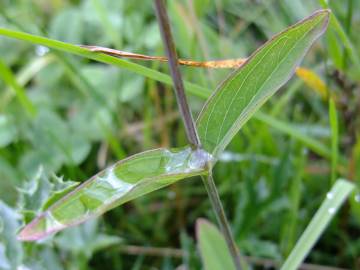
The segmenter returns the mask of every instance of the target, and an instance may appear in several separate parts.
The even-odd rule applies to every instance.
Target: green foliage
[[[205,150],[217,156],[222,152],[239,130],[252,115],[290,78],[311,45],[325,30],[327,26],[329,11],[325,10],[317,13],[281,33],[272,39],[259,49],[236,71],[228,78],[218,88],[205,105],[199,116],[197,123],[199,134]]]
[[[36,243],[17,241],[16,234],[25,224],[72,191],[78,183],[66,179],[82,181],[127,156],[154,148],[186,145],[183,129],[178,119],[167,66],[160,63],[128,61],[82,50],[77,44],[97,45],[151,55],[163,55],[163,49],[151,2],[98,0],[40,1],[5,0],[0,3],[0,25],[2,34],[20,39],[0,38],[1,59],[4,64],[0,76],[0,199],[4,201],[0,205],[0,269],[106,269],[173,269],[177,268],[200,269],[201,265],[195,242],[194,223],[199,216],[213,217],[201,181],[180,181],[168,187],[138,198],[103,215]],[[340,209],[330,225],[306,258],[306,263],[356,269],[360,247],[358,238],[360,214],[359,193],[359,115],[358,111],[359,35],[358,1],[250,1],[193,1],[166,1],[180,58],[207,60],[246,57],[273,35],[322,6],[333,10],[326,39],[321,39],[308,53],[302,65],[315,71],[333,93],[338,125],[334,130],[334,110],[329,114],[329,104],[324,102],[297,78],[291,80],[240,129],[224,152],[219,154],[214,176],[239,249],[254,260],[258,257],[280,262],[287,257],[329,190],[331,176],[350,178],[357,186],[349,197],[351,208]],[[195,114],[201,110],[203,100],[209,97],[216,85],[224,79],[229,71],[182,68],[190,104]],[[301,250],[308,250],[313,241],[307,241]],[[29,113],[32,106],[37,114]],[[352,2],[353,16],[349,13]]]
[[[13,209],[4,203],[0,201],[0,268],[5,270],[9,269],[15,269],[22,262],[23,252],[21,244],[16,240],[16,231],[20,224],[20,215]]]
[[[47,201],[44,207],[45,211],[24,228],[19,234],[19,240],[36,240],[65,228],[76,225],[101,214],[117,206],[153,191],[169,185],[181,179],[206,173],[206,164],[210,158],[207,153],[202,150],[193,150],[189,147],[181,149],[175,150],[160,149],[143,152],[118,162],[112,166],[99,173],[75,189],[68,193],[69,187],[67,187],[66,191],[62,190],[63,198],[59,197],[59,194],[54,194]],[[35,196],[32,190],[31,195],[38,199],[42,199],[40,195]],[[58,200],[54,201],[54,195],[57,195]],[[43,204],[40,204],[36,207],[39,209]],[[41,188],[42,193],[44,196],[44,188]]]
[[[319,209],[314,216],[304,232],[296,244],[294,248],[282,267],[281,270],[287,270],[298,269],[301,263],[312,248],[330,221],[341,205],[350,194],[354,187],[355,186],[346,180],[338,180],[334,185],[332,189],[326,195],[325,201],[322,204]]]

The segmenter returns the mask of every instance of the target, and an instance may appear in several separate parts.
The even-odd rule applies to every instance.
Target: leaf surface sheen
[[[321,10],[316,12],[307,18],[292,26],[274,37],[253,53],[245,63],[228,77],[218,88],[208,100],[200,114],[197,121],[198,132],[204,149],[215,157],[224,150],[234,136],[253,114],[285,83],[288,81],[312,44],[325,30],[328,24],[329,10]]]
[[[47,208],[47,209],[30,223],[19,233],[18,238],[24,241],[30,241],[37,240],[68,227],[76,225],[89,219],[100,215],[107,211],[128,201],[171,184],[182,179],[206,173],[206,163],[209,161],[210,155],[202,150],[193,150],[189,147],[169,150],[161,148],[140,153],[121,161],[107,168],[91,178]]]

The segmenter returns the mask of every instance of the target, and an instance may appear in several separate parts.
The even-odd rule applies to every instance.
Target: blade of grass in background
[[[338,163],[338,155],[339,157],[338,150],[338,135],[339,137],[338,119],[336,107],[334,100],[331,97],[329,100],[329,119],[331,130],[331,184],[334,184],[336,179],[336,170]]]
[[[354,188],[353,184],[345,180],[340,179],[336,181],[336,182],[329,193],[327,193],[326,198],[315,215],[312,219],[289,256],[281,268],[281,270],[294,270],[298,268],[308,254],[327,226],[341,205],[349,195]]]
[[[257,112],[254,117],[256,119],[268,124],[278,130],[283,132],[296,139],[300,141],[310,149],[314,152],[323,157],[330,159],[331,157],[331,150],[325,145],[309,136],[308,136],[289,123],[283,122],[261,112]]]
[[[171,78],[165,74],[149,68],[117,58],[102,54],[94,53],[75,45],[67,43],[34,35],[12,30],[0,28],[0,35],[1,35],[26,41],[59,50],[78,55],[101,62],[114,65],[121,68],[124,68],[139,74],[152,79],[169,84],[172,84]],[[189,93],[201,98],[208,98],[211,92],[210,90],[195,84],[184,81],[186,89]],[[304,140],[309,142],[308,147],[322,156],[327,157],[331,156],[327,152],[321,145],[321,143],[309,137],[309,140]],[[255,117],[277,130],[280,126],[276,119],[268,115],[266,117],[258,117],[256,114]],[[297,139],[301,139],[306,138],[303,136],[296,136],[296,132],[287,128],[283,128],[279,130]],[[78,78],[71,76],[79,87],[83,93],[87,89],[83,83],[82,82],[80,74]],[[296,84],[296,90],[300,85],[301,84]],[[321,148],[323,150],[316,151]]]
[[[8,66],[4,63],[2,59],[0,59],[0,75],[3,79],[13,90],[20,103],[27,113],[31,116],[35,116],[36,112],[36,108],[35,107],[27,96],[26,93],[25,89],[16,81],[16,78]]]
[[[21,87],[23,87],[41,70],[52,62],[54,61],[54,57],[51,55],[47,55],[47,56],[36,58],[30,63],[18,72],[16,79],[15,79]],[[12,100],[13,96],[16,95],[16,92],[11,90],[11,84],[10,87],[6,88],[4,93],[1,94],[0,101],[0,110],[4,110],[4,109],[8,103]]]
[[[336,14],[331,14],[330,19],[330,28],[337,32],[337,33],[343,44],[348,54],[355,65],[357,70],[360,70],[360,57],[350,39],[343,28],[339,21],[335,15]],[[323,0],[319,0],[319,2],[323,8],[330,8],[328,1]]]
[[[190,147],[174,150],[160,149],[143,152],[121,161],[99,173],[75,189],[53,204],[24,228],[19,234],[19,239],[25,241],[31,241],[40,239],[50,234],[81,223],[91,218],[98,216],[107,211],[115,207],[133,199],[171,184],[179,180],[193,176],[204,174],[207,172],[205,168],[209,158],[208,154],[201,150],[192,151]]]
[[[197,125],[200,139],[205,150],[216,157],[221,153],[240,129],[267,100],[285,83],[289,80],[294,73],[296,68],[305,55],[309,48],[326,29],[328,22],[329,14],[329,10],[321,10],[287,29],[271,39],[253,54],[248,59],[242,66],[228,77],[208,100],[204,106],[197,120]]]
[[[55,40],[22,32],[1,28],[0,29],[0,35],[1,35],[26,41],[36,44],[63,51],[85,57],[90,59],[108,64],[111,64],[118,67],[127,69],[136,73],[167,84],[171,85],[172,83],[171,79],[168,75],[146,67],[114,57],[103,54],[92,52],[87,49],[82,48],[76,45]],[[189,92],[200,97],[207,98],[211,92],[207,89],[189,82],[185,82],[185,86]]]
[[[298,151],[294,164],[296,173],[293,178],[290,185],[290,192],[288,197],[289,203],[289,209],[285,219],[287,221],[282,224],[281,242],[280,246],[282,250],[282,255],[287,256],[290,254],[291,250],[295,245],[297,236],[297,230],[299,225],[300,205],[303,194],[302,189],[302,182],[304,177],[308,151],[302,147],[299,147]]]

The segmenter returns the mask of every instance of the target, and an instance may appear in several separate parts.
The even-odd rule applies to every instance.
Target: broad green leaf
[[[248,58],[248,60],[225,80],[208,100],[201,112],[197,121],[199,136],[205,150],[216,157],[230,142],[233,137],[246,122],[284,83],[288,81],[312,44],[325,30],[328,24],[329,10],[320,10],[304,20],[290,27],[270,40]]]
[[[236,269],[230,254],[227,244],[220,231],[213,225],[207,221],[203,219],[199,219],[197,222],[197,235],[198,245],[201,255],[204,267],[205,270],[217,270],[221,269],[234,270]]]
[[[30,223],[19,233],[18,238],[25,241],[37,240],[52,233],[83,222],[93,217],[98,216],[111,209],[128,201],[168,185],[185,178],[206,173],[206,163],[209,161],[210,155],[202,150],[193,150],[189,147],[175,150],[159,149],[143,152],[128,158],[117,163],[94,176],[66,195],[48,208]]]
[[[297,269],[310,251],[327,226],[347,197],[348,197],[355,186],[350,182],[342,179],[338,179],[335,183],[330,191],[326,194],[326,198],[314,216],[292,251],[281,268],[281,270],[293,270]]]

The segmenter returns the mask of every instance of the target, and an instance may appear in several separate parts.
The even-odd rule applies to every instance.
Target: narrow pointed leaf
[[[329,10],[320,10],[304,20],[290,27],[270,40],[248,58],[248,60],[225,80],[208,100],[199,116],[197,123],[199,135],[204,148],[208,152],[216,156],[228,145],[233,137],[250,117],[293,75],[296,68],[300,63],[306,53],[314,42],[325,30],[328,24]]]
[[[228,247],[224,238],[219,230],[213,225],[204,219],[198,219],[197,222],[196,230],[198,245],[205,270],[216,270],[221,269],[234,270],[236,269],[230,254]]]
[[[165,74],[160,72],[132,62],[129,62],[125,60],[107,55],[89,51],[88,49],[80,47],[80,46],[56,40],[19,31],[9,29],[1,28],[0,26],[0,36],[3,36],[29,42],[35,44],[44,46],[61,51],[70,53],[84,57],[90,59],[104,63],[113,65],[118,67],[123,68],[143,76],[171,85],[172,83],[171,77]],[[189,93],[196,95],[200,97],[205,98],[210,94],[210,90],[195,84],[185,81],[184,83]]]
[[[355,186],[350,182],[344,179],[340,179],[335,182],[330,192],[327,193],[326,198],[314,216],[304,232],[298,241],[290,254],[281,268],[281,270],[293,270],[298,269],[301,264],[313,247],[329,223],[345,200],[348,197]]]
[[[117,206],[150,192],[166,186],[185,178],[206,173],[205,166],[210,157],[209,154],[201,150],[197,150],[193,151],[190,147],[174,150],[160,149],[144,152],[133,156],[121,161],[99,173],[60,199],[48,208],[30,223],[19,233],[18,237],[20,240],[27,241],[37,240],[57,231],[83,222],[91,218],[99,215]]]

